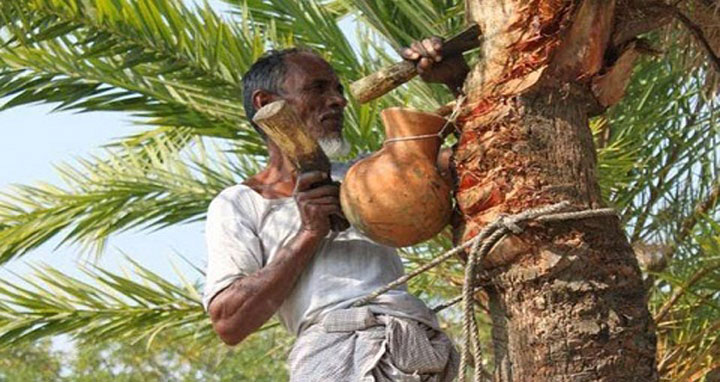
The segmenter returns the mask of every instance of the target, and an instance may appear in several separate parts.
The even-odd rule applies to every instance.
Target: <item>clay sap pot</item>
[[[450,187],[438,173],[436,162],[441,142],[437,136],[422,139],[388,142],[375,154],[358,162],[350,168],[341,187],[341,205],[344,213],[351,224],[370,238],[382,244],[397,247],[413,245],[431,238],[442,230],[449,222],[452,209]],[[404,108],[388,108],[381,113],[387,139],[436,134],[445,126],[445,119],[437,115]]]

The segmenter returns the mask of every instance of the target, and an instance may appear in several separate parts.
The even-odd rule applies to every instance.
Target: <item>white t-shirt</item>
[[[301,223],[298,209],[294,198],[266,199],[246,185],[235,185],[221,192],[210,204],[206,224],[206,237],[208,252],[207,278],[203,298],[203,304],[206,310],[213,297],[237,279],[251,274],[273,261],[275,254],[295,236]],[[352,227],[338,234],[331,232],[324,240],[320,248],[299,278],[292,292],[279,308],[277,315],[282,324],[292,333],[299,335],[306,327],[321,320],[323,315],[332,310],[346,308],[369,293],[403,275],[404,271],[401,260],[394,249],[374,242]],[[407,292],[403,285],[375,299],[369,306],[372,312],[414,319],[436,328],[437,324],[435,316],[422,301]]]

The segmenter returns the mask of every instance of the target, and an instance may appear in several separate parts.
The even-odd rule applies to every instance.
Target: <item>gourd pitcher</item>
[[[446,124],[446,120],[439,115],[398,107],[382,110],[381,116],[386,132],[386,141],[382,149],[352,166],[346,175],[341,187],[341,207],[349,222],[368,237],[379,243],[395,247],[402,247],[416,244],[433,237],[448,224],[452,212],[451,187],[439,173],[436,163],[442,140],[439,134]]]

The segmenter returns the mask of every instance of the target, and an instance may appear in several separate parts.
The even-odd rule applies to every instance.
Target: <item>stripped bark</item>
[[[624,2],[609,0],[467,0],[469,18],[480,25],[484,39],[480,48],[484,58],[473,70],[465,86],[468,102],[460,121],[461,135],[453,158],[458,206],[455,228],[456,241],[467,241],[502,213],[513,213],[566,200],[579,209],[604,207],[597,181],[595,150],[587,118],[621,99],[634,56],[631,40],[624,42],[622,48],[613,45],[613,26],[617,25],[616,6]],[[645,303],[645,290],[637,260],[616,218],[598,218],[580,222],[535,225],[497,246],[484,262],[492,318],[496,381],[657,381],[654,325]]]

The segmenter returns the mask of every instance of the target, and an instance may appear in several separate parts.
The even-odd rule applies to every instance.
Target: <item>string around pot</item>
[[[454,107],[453,111],[447,119],[443,127],[438,133],[412,136],[391,138],[387,138],[383,143],[383,145],[390,143],[405,141],[428,139],[434,138],[438,138],[442,141],[444,141],[446,134],[446,130],[451,126],[455,127],[455,122],[458,117],[463,104],[467,96],[463,95],[459,96]]]

